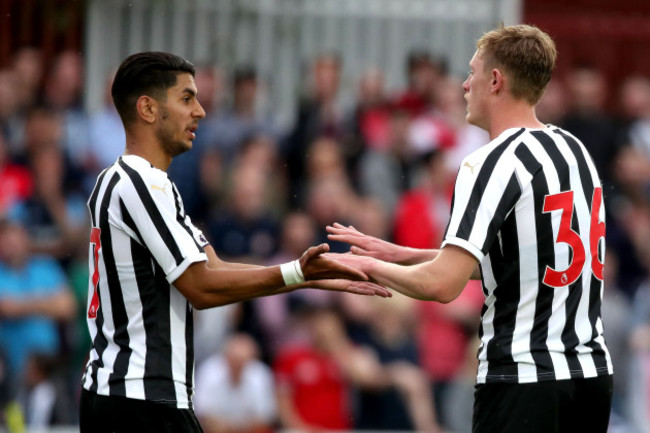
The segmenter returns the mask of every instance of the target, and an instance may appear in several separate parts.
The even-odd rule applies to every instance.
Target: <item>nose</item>
[[[463,82],[462,87],[463,91],[464,89],[464,92],[468,92],[469,90],[469,77]]]
[[[197,109],[195,110],[194,117],[196,117],[200,119],[205,118],[206,114],[205,110],[203,108],[199,102],[197,100],[196,105],[197,103]]]

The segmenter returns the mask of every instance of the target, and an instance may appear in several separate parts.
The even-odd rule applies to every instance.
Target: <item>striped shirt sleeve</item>
[[[516,132],[499,143],[490,143],[467,157],[462,163],[456,181],[450,220],[442,246],[455,245],[467,250],[481,262],[497,239],[499,229],[516,204],[521,194],[521,186],[515,172],[515,166],[512,154],[511,143],[521,134]]]
[[[144,244],[148,248],[170,283],[174,282],[192,263],[208,260],[203,248],[207,244],[199,230],[194,227],[186,216],[175,194],[176,190],[167,176],[153,168],[147,170],[135,169],[125,162],[121,160],[120,165],[127,175],[130,181],[123,184],[120,193],[121,197],[130,213]]]

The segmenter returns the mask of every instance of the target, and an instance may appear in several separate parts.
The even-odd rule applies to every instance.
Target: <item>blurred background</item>
[[[603,320],[616,371],[611,432],[650,433],[650,49],[650,3],[642,0],[351,0],[1,0],[0,11],[0,431],[76,432],[79,380],[90,343],[85,321],[88,276],[88,218],[85,202],[99,172],[123,152],[124,132],[108,92],[114,71],[125,56],[143,50],[168,50],[195,63],[199,99],[206,111],[192,151],[175,159],[168,172],[182,193],[186,209],[223,259],[273,265],[296,258],[309,246],[326,240],[325,224],[348,223],[369,234],[413,247],[438,248],[447,222],[453,182],[462,158],[489,140],[484,132],[466,124],[462,85],[478,36],[499,24],[532,23],[551,34],[560,52],[554,78],[538,108],[539,119],[570,130],[587,145],[603,179],[607,212],[607,249]],[[420,431],[461,433],[470,432],[478,322],[484,294],[473,282],[458,299],[446,306],[398,297],[386,300],[307,290],[196,313],[196,412],[207,433],[293,431]],[[331,244],[334,251],[346,251],[345,245]]]

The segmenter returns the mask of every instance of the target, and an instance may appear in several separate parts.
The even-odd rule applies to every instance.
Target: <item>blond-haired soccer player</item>
[[[469,76],[463,84],[469,122],[488,131],[491,141],[464,159],[459,168],[449,224],[440,250],[418,250],[400,247],[337,224],[329,228],[330,239],[349,242],[355,254],[341,255],[338,259],[365,272],[376,281],[414,298],[443,302],[454,301],[471,277],[482,279],[485,301],[482,313],[473,423],[473,431],[501,433],[607,432],[613,384],[611,359],[605,344],[600,310],[602,298],[605,224],[602,187],[591,157],[578,139],[556,126],[542,124],[535,115],[535,107],[549,82],[556,59],[555,44],[548,35],[532,25],[500,27],[481,36],[471,62]]]

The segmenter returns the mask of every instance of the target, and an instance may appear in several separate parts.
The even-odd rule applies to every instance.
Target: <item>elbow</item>
[[[440,283],[428,287],[425,293],[427,294],[424,300],[433,301],[438,302],[443,304],[447,304],[451,302],[456,299],[462,290],[462,288],[459,289],[456,285],[444,282],[438,282]]]
[[[187,300],[192,306],[196,310],[204,310],[216,306],[213,302],[212,305],[204,294],[195,292],[196,293],[186,293],[185,296]]]
[[[188,301],[192,306],[195,310],[204,310],[209,308],[208,304],[202,301],[198,300],[189,300],[188,298]]]

